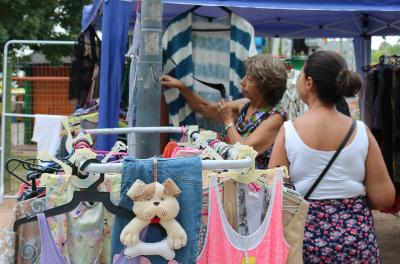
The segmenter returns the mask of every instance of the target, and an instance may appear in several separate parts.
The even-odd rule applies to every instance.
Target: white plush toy
[[[180,209],[179,204],[176,198],[181,192],[178,186],[169,178],[162,183],[155,182],[146,185],[142,180],[136,180],[126,194],[134,201],[133,210],[136,216],[125,227],[122,231],[120,237],[121,242],[126,246],[125,255],[132,257],[140,255],[160,255],[169,261],[175,257],[175,250],[179,249],[185,246],[187,242],[187,234],[180,224],[175,219]],[[167,234],[166,241],[162,241],[155,243],[146,243],[139,240],[139,236],[142,229],[151,223],[159,223],[165,229]]]

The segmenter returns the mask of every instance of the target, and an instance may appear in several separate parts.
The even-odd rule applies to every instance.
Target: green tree
[[[379,49],[380,50],[385,50],[392,45],[388,43],[389,42],[384,41],[380,44]]]
[[[379,48],[379,50],[372,50],[372,52],[371,63],[374,64],[378,63],[379,61],[380,56],[384,55],[388,56],[393,55],[400,55],[400,39],[396,44],[392,45],[386,42],[382,42]]]
[[[4,46],[7,41],[13,39],[36,40],[75,40],[81,29],[81,17],[83,5],[91,2],[91,0],[2,0],[0,10],[0,54],[2,54]],[[68,54],[71,50],[59,46],[44,50],[45,54],[49,57],[64,55]],[[54,30],[57,28],[65,29],[60,31]]]

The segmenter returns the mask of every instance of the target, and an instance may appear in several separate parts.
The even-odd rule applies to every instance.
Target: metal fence
[[[31,140],[33,132],[35,114],[60,115],[70,115],[73,111],[73,103],[68,100],[68,85],[70,69],[70,64],[67,58],[55,64],[45,60],[42,52],[36,48],[28,61],[25,56],[19,58],[11,54],[15,54],[15,49],[37,46],[56,45],[71,46],[71,54],[74,41],[42,41],[20,40],[13,40],[6,43],[4,50],[2,77],[2,101],[1,144],[0,193],[0,204],[3,198],[13,197],[20,183],[11,175],[5,171],[5,162],[10,158],[33,158],[37,156],[36,144]]]

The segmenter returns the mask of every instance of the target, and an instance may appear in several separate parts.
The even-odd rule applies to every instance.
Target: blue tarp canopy
[[[179,14],[196,5],[209,6],[200,8],[196,12],[209,16],[222,16],[225,12],[215,6],[225,6],[246,19],[254,26],[257,35],[287,37],[291,38],[354,37],[365,35],[400,35],[400,0],[381,1],[371,0],[342,0],[319,2],[311,0],[289,1],[266,1],[262,0],[240,1],[234,1],[180,0],[164,0],[164,26]],[[82,29],[86,28],[88,24],[95,20],[97,27],[101,27],[101,20],[95,18],[100,6],[101,0],[94,0],[93,9],[85,7],[83,12]],[[133,13],[132,24],[135,17]]]
[[[304,0],[236,0],[232,1],[216,0],[165,0],[163,7],[163,27],[179,14],[197,5],[204,6],[196,10],[196,13],[214,17],[227,15],[219,6],[224,6],[249,21],[254,27],[257,35],[263,36],[297,38],[312,38],[333,37],[354,38],[357,71],[364,65],[369,64],[371,51],[371,36],[400,35],[400,0],[334,0],[326,1]],[[100,108],[99,128],[116,127],[118,123],[118,109],[107,109],[112,105],[119,105],[120,98],[102,98],[101,94],[120,94],[120,92],[115,93],[111,91],[121,90],[122,80],[117,80],[121,75],[123,58],[119,58],[117,64],[115,56],[119,56],[123,53],[111,52],[113,48],[105,50],[101,50],[101,69],[100,76],[106,75],[108,81],[100,83],[100,100],[104,106]],[[86,29],[89,24],[94,22],[97,28],[103,30],[103,43],[112,43],[116,41],[115,37],[104,32],[105,24],[110,28],[117,26],[112,15],[103,15],[112,13],[127,14],[126,9],[131,10],[128,18],[132,27],[135,20],[135,13],[134,2],[127,0],[94,0],[93,4],[84,8],[82,22],[82,30]],[[98,149],[110,149],[115,141],[115,137],[105,136],[99,136]],[[119,69],[112,68],[112,74],[109,69],[112,64]],[[107,30],[110,34],[114,34],[114,30]],[[113,100],[113,103],[106,103],[106,100]],[[116,113],[110,115],[111,111]],[[102,18],[98,15],[102,13]]]

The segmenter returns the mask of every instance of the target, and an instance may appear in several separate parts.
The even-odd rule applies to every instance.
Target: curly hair
[[[245,63],[246,69],[246,74],[250,76],[256,80],[259,84],[260,88],[260,92],[263,97],[269,105],[273,106],[277,104],[281,99],[286,90],[287,78],[287,73],[286,68],[284,64],[280,59],[268,54],[261,54],[248,58]]]

